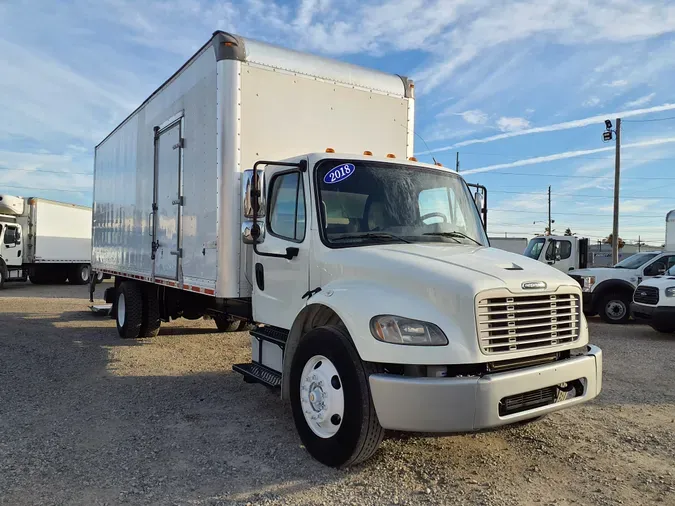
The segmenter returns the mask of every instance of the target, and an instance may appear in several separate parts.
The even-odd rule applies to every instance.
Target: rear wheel
[[[369,375],[376,371],[376,366],[361,361],[346,331],[340,327],[324,326],[310,331],[299,344],[293,359],[290,376],[291,403],[295,424],[301,439],[309,453],[318,461],[328,466],[339,467],[352,465],[367,459],[375,453],[384,436],[384,430],[380,425],[371,398],[368,380]]]
[[[241,324],[241,320],[228,315],[216,315],[214,319],[218,329],[222,332],[235,332],[239,330]]]
[[[157,288],[155,285],[150,284],[143,287],[142,302],[142,319],[139,337],[155,337],[158,335],[161,325],[159,310],[159,303],[158,299]]]
[[[0,261],[0,288],[1,290],[4,286],[5,281],[8,276],[7,270],[3,262]]]
[[[91,267],[87,264],[78,264],[71,269],[69,274],[68,279],[71,284],[78,285],[83,285],[89,283],[90,278],[91,274]]]
[[[612,324],[621,324],[625,323],[629,320],[630,314],[629,308],[630,306],[630,295],[617,292],[604,295],[599,308],[600,317],[604,322]]]
[[[125,281],[120,284],[117,292],[116,315],[116,323],[119,336],[124,339],[134,339],[139,337],[143,320],[143,298],[139,284],[132,281]]]

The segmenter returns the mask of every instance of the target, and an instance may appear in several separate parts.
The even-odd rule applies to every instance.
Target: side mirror
[[[242,211],[245,219],[253,219],[255,209],[258,218],[265,216],[265,179],[263,170],[257,170],[257,183],[256,188],[253,188],[253,169],[246,169],[242,175]]]
[[[484,199],[483,195],[480,191],[476,191],[474,194],[474,200],[476,205],[480,212],[484,209]]]
[[[258,244],[263,242],[265,234],[264,218],[265,214],[265,182],[263,170],[257,170],[255,189],[254,186],[253,169],[247,169],[242,174],[241,184],[242,210],[243,217],[242,222],[242,240],[244,244]],[[256,218],[256,222],[254,226],[253,219],[255,213]]]

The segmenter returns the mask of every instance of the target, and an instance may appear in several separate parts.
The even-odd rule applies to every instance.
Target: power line
[[[596,198],[613,199],[613,196],[608,196],[590,195],[570,193],[563,193],[559,194],[553,194],[552,197],[565,197]],[[514,194],[525,195],[546,196],[546,190],[542,190],[542,192],[523,192],[499,190],[491,190],[490,193],[499,193]],[[621,199],[631,199],[631,198],[647,200],[669,199],[673,196],[658,196],[654,197],[634,196],[623,195]]]
[[[633,123],[654,122],[671,120],[675,120],[675,116],[670,116],[672,117],[658,118],[653,119],[635,120],[623,120],[621,121]]]
[[[502,157],[520,159],[519,155],[500,153],[482,153],[461,151],[461,155],[480,156],[498,156]],[[670,161],[675,160],[675,157],[634,157],[624,157],[623,160],[651,161]],[[601,157],[586,155],[579,155],[574,158],[613,161],[615,157]]]
[[[16,185],[11,185],[0,183],[0,187],[3,187],[17,189],[26,189],[42,191],[52,191],[63,192],[84,193],[88,193],[92,191],[88,189],[78,190],[69,189],[51,188],[43,188],[26,186]]]
[[[557,215],[574,215],[581,216],[604,217],[611,217],[611,214],[600,214],[578,213],[556,212]],[[497,211],[518,213],[535,214],[541,214],[541,211],[531,211],[519,210],[501,209],[495,208],[490,211]],[[627,217],[644,218],[663,218],[663,215],[634,215],[623,214],[621,215]]]
[[[546,177],[571,178],[594,179],[608,179],[614,176],[612,175],[593,176],[571,175],[548,174],[538,173],[528,173],[506,172],[500,171],[496,174],[514,175],[519,176],[531,176]],[[622,177],[623,180],[629,179],[630,180],[675,180],[675,177]]]
[[[76,172],[62,171],[58,171],[43,169],[24,169],[14,168],[0,167],[0,170],[16,171],[23,172],[28,172],[32,173],[34,172],[51,173],[65,175],[82,175],[93,176],[93,172]]]

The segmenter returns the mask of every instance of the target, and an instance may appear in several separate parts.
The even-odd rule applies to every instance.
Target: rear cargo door
[[[177,279],[181,254],[180,243],[180,224],[182,201],[182,179],[181,174],[183,141],[182,136],[182,120],[179,119],[157,131],[155,155],[155,186],[154,190],[155,208],[153,253],[154,257],[154,273],[156,277],[171,279]]]

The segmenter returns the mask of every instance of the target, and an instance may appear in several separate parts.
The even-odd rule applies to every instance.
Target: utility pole
[[[612,261],[613,265],[618,264],[619,254],[619,201],[620,179],[620,153],[621,131],[621,118],[616,118],[615,163],[614,199],[613,219],[612,254]]]
[[[459,172],[460,163],[459,160],[459,152],[456,152],[456,172]]]
[[[548,189],[548,235],[552,235],[552,231],[551,210],[551,186],[549,186]]]

